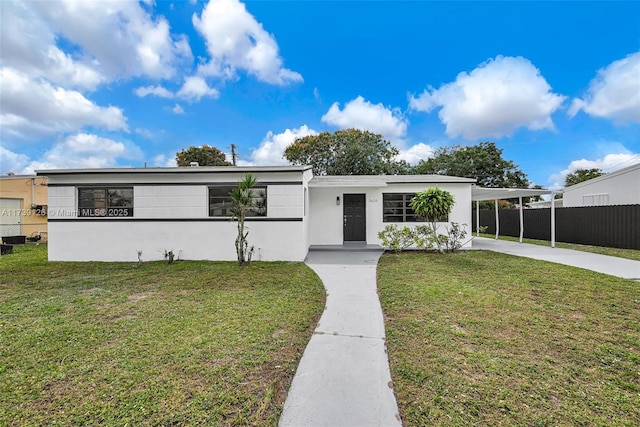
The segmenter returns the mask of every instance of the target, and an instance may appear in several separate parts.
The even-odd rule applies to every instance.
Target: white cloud
[[[141,128],[135,128],[134,131],[137,134],[147,139],[151,139],[154,136],[152,132],[147,129]]]
[[[160,85],[153,85],[137,88],[134,92],[137,96],[142,97],[150,95],[156,96],[161,98],[170,99],[177,97],[184,100],[191,101],[199,101],[203,97],[219,98],[220,94],[218,90],[209,86],[203,76],[197,75],[185,77],[183,85],[175,94],[164,87]],[[181,114],[176,112],[174,107],[174,113]]]
[[[606,67],[598,71],[597,76],[590,82],[588,91],[583,99],[575,98],[568,112],[570,117],[574,116],[581,110],[592,116],[612,119],[616,122],[640,122],[640,51],[613,62]]]
[[[640,153],[634,153],[627,151],[620,153],[610,153],[601,158],[590,160],[584,158],[571,161],[567,167],[558,173],[551,175],[548,180],[550,189],[559,189],[564,187],[565,179],[567,175],[574,172],[579,169],[589,169],[596,168],[601,170],[606,173],[610,173],[615,171],[635,164],[640,163]]]
[[[325,123],[344,129],[349,128],[353,128],[370,131],[374,133],[381,134],[385,138],[395,142],[402,142],[402,138],[406,135],[408,121],[397,108],[391,109],[386,107],[382,104],[373,104],[365,99],[361,96],[358,97],[346,103],[343,110],[341,110],[338,102],[335,102],[321,119]]]
[[[96,64],[85,58],[74,58],[69,54],[62,51],[56,44],[56,35],[49,24],[39,12],[39,8],[33,2],[0,2],[0,15],[2,15],[2,26],[0,26],[0,40],[2,40],[2,55],[1,62],[3,67],[11,67],[31,77],[45,78],[54,83],[76,88],[93,90],[105,79],[96,68]]]
[[[33,78],[37,77],[46,79],[54,84],[69,88],[94,90],[98,85],[120,77],[143,76],[154,78],[172,78],[184,63],[190,63],[193,59],[187,38],[182,35],[172,35],[167,20],[163,17],[152,17],[150,10],[152,5],[144,6],[137,2],[118,1],[102,2],[92,1],[63,0],[52,2],[0,2],[2,21],[0,32],[2,43],[2,66],[15,69]],[[63,50],[60,40],[67,42]]]
[[[204,8],[200,17],[194,14],[192,18],[194,26],[205,39],[210,59],[208,63],[200,67],[200,73],[204,75],[231,78],[236,76],[237,70],[242,70],[254,76],[259,80],[270,84],[283,85],[303,81],[302,77],[299,73],[283,68],[283,62],[279,54],[279,48],[273,36],[264,30],[263,26],[246,9],[245,5],[236,0],[211,0]]]
[[[430,146],[421,142],[410,147],[406,150],[401,150],[399,155],[395,158],[398,160],[403,160],[412,165],[416,165],[422,160],[427,160],[428,158],[432,158],[435,150]]]
[[[56,87],[43,80],[32,80],[25,75],[7,68],[0,68],[0,93],[2,93],[2,110],[0,114],[0,125],[3,134],[26,137],[43,136],[52,135],[58,132],[64,132],[75,131],[85,126],[93,126],[108,130],[128,130],[125,117],[121,109],[113,106],[101,107],[86,98],[79,92]]]
[[[203,97],[219,98],[220,94],[218,90],[209,86],[203,76],[197,75],[193,75],[185,78],[182,86],[175,94],[164,87],[160,85],[153,85],[142,87],[138,87],[134,92],[137,96],[142,97],[151,95],[167,99],[178,98],[189,101],[199,101]],[[174,113],[179,114],[181,113],[176,113],[174,106]]]
[[[440,107],[439,118],[446,126],[446,134],[451,137],[462,136],[467,139],[508,136],[521,126],[532,130],[555,129],[551,116],[561,105],[566,97],[551,92],[551,88],[539,71],[529,60],[521,57],[508,57],[498,56],[482,64],[469,73],[461,72],[454,82],[448,83],[437,89],[430,87],[417,97],[410,96],[410,109],[429,113],[434,109]]]
[[[0,175],[4,175],[10,172],[16,174],[20,173],[28,162],[29,158],[25,154],[15,153],[7,149],[0,146]]]
[[[80,133],[69,136],[57,143],[38,160],[32,161],[24,168],[23,173],[33,173],[34,170],[47,169],[74,168],[97,168],[114,167],[119,165],[119,160],[141,160],[143,156],[140,148],[135,145],[116,141],[91,134]]]
[[[152,160],[152,166],[157,167],[177,167],[177,162],[175,158],[175,157],[167,155],[161,154],[155,156]]]
[[[219,91],[213,88],[209,87],[203,77],[199,76],[191,76],[186,78],[182,87],[176,94],[177,97],[190,101],[198,101],[203,97],[211,97],[215,99],[219,97]]]
[[[257,149],[252,151],[250,164],[255,165],[284,165],[288,164],[287,160],[282,157],[286,148],[298,138],[319,134],[315,130],[311,129],[306,125],[303,125],[298,128],[291,129],[287,129],[283,132],[278,134],[269,131]]]
[[[169,99],[174,97],[173,93],[162,86],[158,85],[154,86],[150,85],[150,86],[136,88],[134,92],[138,97],[144,97],[150,95],[156,96],[161,98],[165,98]]]
[[[172,112],[177,115],[181,115],[186,113],[185,112],[181,105],[177,104],[176,103],[172,109]]]
[[[83,54],[91,58],[96,69],[111,79],[121,76],[147,76],[153,78],[172,78],[183,61],[192,61],[191,50],[184,36],[172,36],[168,21],[163,17],[153,17],[140,2],[117,1],[103,2],[71,0],[52,2],[40,2],[33,8],[49,25],[54,33],[63,35],[66,39],[82,48]]]

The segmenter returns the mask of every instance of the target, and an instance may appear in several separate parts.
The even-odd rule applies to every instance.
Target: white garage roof
[[[501,199],[508,199],[522,197],[540,196],[547,194],[553,194],[554,190],[542,189],[507,188],[490,188],[474,186],[472,188],[472,200],[477,201]]]

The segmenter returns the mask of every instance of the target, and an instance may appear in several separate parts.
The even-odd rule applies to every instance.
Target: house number
[[[369,203],[377,203],[378,201],[378,199],[372,198],[370,198],[369,201]]]

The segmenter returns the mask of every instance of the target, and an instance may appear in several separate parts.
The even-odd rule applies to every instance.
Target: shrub
[[[432,227],[429,225],[422,224],[415,227],[414,234],[414,240],[417,248],[424,250],[429,250],[437,246],[436,241],[437,237]]]
[[[381,241],[383,246],[388,248],[394,252],[400,252],[414,244],[415,240],[414,232],[410,228],[405,226],[401,229],[395,224],[391,224],[386,226],[384,230],[378,233],[378,236]]]
[[[425,251],[432,250],[436,250],[441,253],[458,251],[466,242],[465,239],[468,233],[466,229],[467,224],[460,224],[453,221],[450,226],[445,226],[447,234],[437,234],[437,230],[431,225],[424,224],[416,226],[413,230],[406,226],[400,228],[395,224],[387,225],[384,230],[377,234],[383,246],[396,253],[400,252],[412,246]]]
[[[444,239],[446,247],[446,252],[454,252],[462,247],[465,242],[464,240],[467,235],[467,229],[466,231],[467,224],[460,224],[455,222],[451,222],[451,227],[445,227],[447,231],[447,234]]]

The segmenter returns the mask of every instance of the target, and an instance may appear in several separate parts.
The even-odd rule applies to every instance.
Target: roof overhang
[[[138,168],[99,168],[77,169],[61,169],[35,170],[36,175],[40,176],[63,175],[94,175],[98,174],[102,175],[125,174],[158,174],[156,173],[169,174],[230,173],[252,173],[275,172],[293,172],[300,173],[311,169],[311,166],[198,166],[194,167],[160,167]]]
[[[353,187],[382,188],[397,184],[399,185],[408,184],[419,184],[427,187],[442,184],[466,184],[470,185],[476,182],[475,179],[456,177],[441,175],[346,175],[342,176],[334,175],[326,175],[322,176],[314,176],[309,183],[309,187],[342,187]]]
[[[309,183],[309,187],[316,188],[323,188],[338,187],[343,188],[348,187],[371,188],[380,188],[387,187],[387,184],[384,180],[380,179],[376,176],[350,176],[346,177],[338,176],[322,176],[320,177],[313,177]]]

